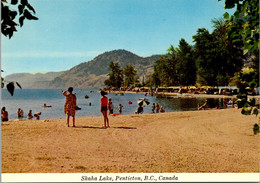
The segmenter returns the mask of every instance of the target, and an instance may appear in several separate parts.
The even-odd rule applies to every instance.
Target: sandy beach
[[[76,118],[76,128],[66,126],[66,119],[60,119],[13,121],[2,123],[2,173],[94,173],[140,173],[144,172],[151,173],[167,173],[171,172],[182,173],[199,173],[203,172],[226,173],[238,172],[239,173],[255,173],[259,172],[259,135],[253,135],[252,127],[259,119],[255,116],[246,116],[241,114],[241,109],[227,109],[223,110],[214,110],[179,112],[156,114],[129,115],[109,116],[110,128],[105,129],[101,128],[103,124],[103,117],[86,117]]]

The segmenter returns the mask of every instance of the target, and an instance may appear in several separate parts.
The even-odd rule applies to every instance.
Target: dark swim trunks
[[[101,109],[101,111],[107,111],[107,106],[103,106]]]

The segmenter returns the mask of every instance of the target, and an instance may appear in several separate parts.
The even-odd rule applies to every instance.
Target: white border
[[[260,182],[260,173],[121,173],[119,174],[111,173],[54,173],[2,173],[1,182]]]

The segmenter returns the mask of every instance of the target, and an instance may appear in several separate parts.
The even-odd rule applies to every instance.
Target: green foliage
[[[176,49],[177,57],[176,69],[179,80],[179,84],[184,86],[193,85],[196,83],[196,68],[194,56],[194,53],[191,46],[183,39],[182,38],[179,42],[179,47]]]
[[[175,49],[171,44],[170,48],[167,50],[168,54],[169,55],[159,58],[161,59],[157,60],[155,65],[154,66],[154,73],[152,76],[154,85],[157,86],[162,86],[183,85],[194,85],[196,81],[196,68],[194,59],[194,55],[192,47],[183,39],[181,39],[179,43],[179,47]]]
[[[119,63],[114,63],[112,60],[109,65],[109,70],[112,71],[108,74],[109,78],[106,80],[105,81],[105,85],[119,88],[122,86],[123,80],[123,71],[120,67]]]
[[[245,57],[241,49],[241,42],[233,43],[231,39],[226,36],[227,29],[225,23],[223,19],[213,19],[212,21],[214,29],[215,30],[211,33],[207,30],[203,28],[202,29],[198,29],[197,34],[192,37],[195,43],[195,53],[197,72],[197,78],[199,79],[196,81],[202,85],[228,85],[229,81],[234,75],[237,72],[242,68],[242,64]]]
[[[242,40],[243,41],[244,49],[244,54],[251,53],[252,53],[256,50],[259,50],[259,0],[225,0],[225,8],[228,9],[234,8],[236,5],[236,10],[233,15],[230,16],[227,12],[223,15],[226,20],[228,20],[226,24],[228,29],[228,33],[227,31],[228,36],[232,38],[234,42]]]
[[[12,82],[14,81],[10,82],[6,85],[6,87],[8,91],[11,95],[12,96],[13,96],[15,88],[15,84],[21,89],[22,89],[21,85],[17,82]],[[1,77],[1,88],[4,88],[5,84],[4,83],[5,81],[3,77]],[[3,70],[0,71],[3,72]]]
[[[38,20],[38,18],[32,15],[32,13],[34,14],[36,13],[33,7],[29,4],[27,0],[21,0],[19,4],[18,1],[19,0],[11,0],[11,4],[8,3],[7,0],[1,0],[1,8],[2,12],[1,21],[1,26],[2,34],[9,38],[10,39],[13,35],[14,32],[18,30],[15,28],[19,25],[20,25],[21,28],[23,26],[24,22],[25,19],[32,20]],[[18,7],[18,10],[13,10],[13,8],[10,8],[10,5]],[[17,23],[17,19],[19,20],[19,24]],[[19,11],[19,16],[18,14]]]
[[[259,125],[257,124],[256,123],[253,127],[254,136],[255,135],[259,133]]]
[[[174,57],[173,56],[171,57],[166,56],[162,57],[158,60],[156,62],[154,66],[153,80],[156,87],[159,86],[168,86],[173,85],[178,83],[176,71],[176,61]]]
[[[256,117],[259,113],[259,110],[256,108],[254,108],[252,114],[252,115],[256,115]]]
[[[238,98],[237,103],[238,108],[240,108],[246,105],[247,101],[247,95],[245,94],[238,93],[237,98]]]
[[[139,83],[138,79],[137,72],[131,64],[124,66],[126,67],[122,70],[120,67],[119,63],[114,63],[112,60],[109,65],[109,69],[111,72],[107,75],[110,77],[106,80],[105,80],[104,84],[107,86],[119,88],[122,86],[127,86],[129,87]]]
[[[250,109],[248,109],[245,107],[243,107],[241,111],[241,114],[247,115],[251,115],[252,110],[252,106]]]
[[[252,92],[254,88],[255,87],[259,86],[259,71],[255,70],[252,68],[245,68],[243,69],[242,70],[242,71],[238,73],[238,77],[239,81],[240,81],[238,86],[239,88],[241,93],[245,93],[248,92],[244,89],[249,86],[251,89]]]
[[[126,65],[124,69],[123,68],[123,73],[125,77],[124,80],[124,85],[129,87],[130,86],[134,84],[135,83],[139,83],[138,79],[137,72],[132,65]]]

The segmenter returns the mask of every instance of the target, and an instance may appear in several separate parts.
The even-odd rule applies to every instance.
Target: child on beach
[[[164,109],[162,105],[160,108],[160,112],[163,113],[166,111]]]
[[[155,103],[153,103],[152,108],[152,113],[155,113]]]
[[[27,116],[27,119],[30,120],[33,118],[32,111],[33,110],[29,110],[29,112]]]
[[[102,90],[100,93],[101,93],[101,99],[100,101],[101,105],[100,110],[103,115],[104,119],[104,128],[106,128],[110,127],[109,124],[109,120],[107,114],[108,106],[107,108],[108,104],[108,98],[104,95],[106,95],[106,92]]]
[[[142,114],[143,112],[143,106],[140,104],[139,103],[137,110],[136,112],[135,110],[135,114]]]
[[[118,108],[119,110],[120,115],[122,112],[122,108],[123,108],[122,104],[119,104]]]
[[[109,115],[112,114],[113,114],[113,108],[112,99],[110,97],[109,100],[108,105]]]
[[[72,94],[73,88],[74,87],[69,87],[68,90],[62,92],[62,93],[66,98],[65,104],[64,107],[64,111],[66,115],[67,113],[67,124],[69,128],[69,119],[71,115],[73,119],[73,127],[75,127],[75,116],[77,105],[76,101],[77,99],[75,94]],[[68,92],[70,93],[67,93]]]
[[[159,110],[160,108],[158,103],[156,103],[155,106],[156,113],[159,113]]]
[[[18,107],[17,116],[18,114],[18,119],[22,119],[23,117],[23,110],[19,108]]]
[[[1,114],[1,121],[3,122],[4,121],[8,121],[8,113],[5,108],[6,107],[2,107]]]
[[[36,120],[40,120],[40,118],[41,112],[38,112],[33,115],[36,117]]]

